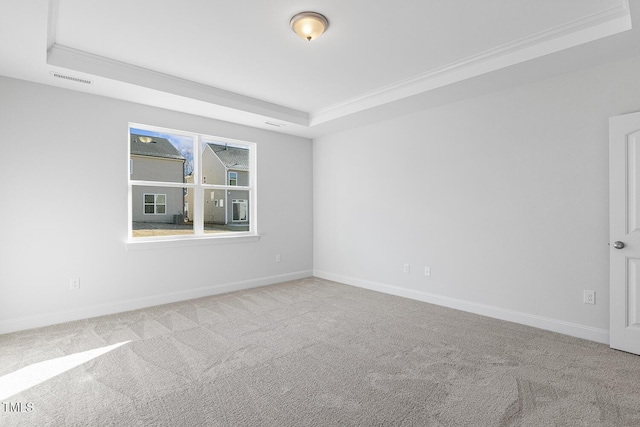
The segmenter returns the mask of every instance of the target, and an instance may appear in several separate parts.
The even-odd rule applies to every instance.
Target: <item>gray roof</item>
[[[158,137],[146,137],[152,140],[149,142],[142,142],[139,138],[146,138],[142,135],[132,134],[130,135],[131,149],[131,155],[138,155],[184,160],[186,159],[181,154],[167,139]]]
[[[209,146],[218,157],[227,169],[233,169],[247,171],[249,170],[249,151],[248,149],[212,143],[208,143]]]

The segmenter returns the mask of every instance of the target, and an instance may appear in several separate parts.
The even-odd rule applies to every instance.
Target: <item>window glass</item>
[[[185,177],[191,174],[193,170],[194,154],[194,137],[155,132],[151,132],[146,130],[131,128],[130,133],[130,180],[174,182],[184,182]]]
[[[132,220],[132,237],[173,236],[194,235],[193,224],[188,221],[184,213],[183,196],[185,189],[180,187],[154,187],[133,185],[132,192],[131,216]]]
[[[235,233],[245,233],[256,234],[251,225],[252,200],[257,200],[252,183],[255,144],[214,138],[197,134],[160,130],[140,125],[130,127],[129,144],[130,152],[129,165],[130,207],[130,238],[173,236],[177,238]]]
[[[204,138],[202,144],[201,150],[202,176],[202,182],[207,184],[214,185],[250,186],[250,155],[251,149],[249,145],[236,142],[228,142]]]

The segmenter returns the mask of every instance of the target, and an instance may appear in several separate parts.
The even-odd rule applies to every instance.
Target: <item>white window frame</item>
[[[167,214],[166,210],[167,204],[167,195],[163,193],[143,193],[143,215],[161,215],[166,216]],[[146,196],[153,195],[154,197],[154,203],[153,201],[154,213],[146,213],[146,207],[152,204],[146,203]],[[164,206],[165,213],[158,213],[156,207],[160,205]],[[164,204],[158,204],[157,202],[157,196],[164,196]]]
[[[235,171],[229,171],[228,174],[228,180],[227,184],[230,186],[232,186],[236,187],[238,182],[238,173]],[[233,174],[235,175],[234,182],[235,180],[235,184],[231,184],[232,179],[231,176]]]
[[[154,248],[162,246],[189,246],[193,245],[253,241],[259,240],[257,216],[257,167],[256,163],[257,155],[257,143],[198,133],[172,129],[136,123],[129,123],[127,135],[127,160],[126,164],[128,180],[128,238],[126,242],[127,250]],[[194,160],[193,182],[176,182],[133,180],[130,174],[131,163],[130,144],[130,136],[132,128],[181,136],[187,136],[194,139]],[[148,187],[185,188],[189,191],[193,191],[193,234],[187,235],[140,237],[133,238],[132,227],[132,201],[133,187],[144,186],[147,194],[151,194]],[[202,168],[201,161],[202,147],[208,142],[213,142],[241,146],[249,148],[249,182],[247,186],[229,185],[213,185],[202,182]],[[204,225],[204,193],[206,189],[215,190],[222,190],[225,195],[230,190],[248,192],[248,207],[249,231],[243,231],[205,234]]]

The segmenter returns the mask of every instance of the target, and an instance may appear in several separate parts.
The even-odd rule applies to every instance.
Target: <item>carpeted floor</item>
[[[4,385],[0,418],[0,426],[493,426],[640,426],[640,357],[616,351],[597,343],[314,278],[0,336],[0,393]],[[11,396],[5,396],[28,372],[41,369],[39,384]],[[66,364],[74,367],[57,375],[54,366]]]

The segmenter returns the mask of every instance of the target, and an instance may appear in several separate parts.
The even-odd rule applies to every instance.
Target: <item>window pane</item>
[[[132,128],[130,132],[130,161],[131,165],[130,178],[136,180],[175,182],[187,182],[187,178],[193,173],[193,160],[194,138],[178,135],[136,129]]]
[[[249,152],[249,147],[238,144],[232,144],[218,141],[208,140],[204,140],[202,150],[202,167],[203,183],[217,185],[228,185],[249,186],[249,167],[250,159]]]
[[[255,199],[255,194],[243,187],[251,187],[250,166],[254,166],[252,160],[255,147],[254,143],[219,140],[215,137],[149,127],[132,125],[130,132],[129,186],[131,194],[132,237],[183,235],[200,234],[202,229],[207,233],[229,233],[250,231],[251,199]],[[201,182],[194,181],[195,176],[201,176]],[[206,186],[221,186],[215,189],[203,188]],[[194,164],[194,155],[199,158],[198,164]],[[175,188],[169,186],[176,183],[181,187]],[[200,223],[194,225],[196,218]]]
[[[188,235],[193,234],[193,224],[188,217],[186,198],[185,188],[155,187],[132,185],[132,237],[168,236],[177,235]]]
[[[249,204],[250,196],[250,192],[245,190],[241,191],[235,190],[225,191],[219,190],[215,190],[215,200],[218,200],[218,207],[215,207],[215,203],[205,202],[211,198],[210,194],[212,190],[204,190],[205,208],[205,217],[204,229],[206,234],[217,233],[245,232],[250,230]]]

